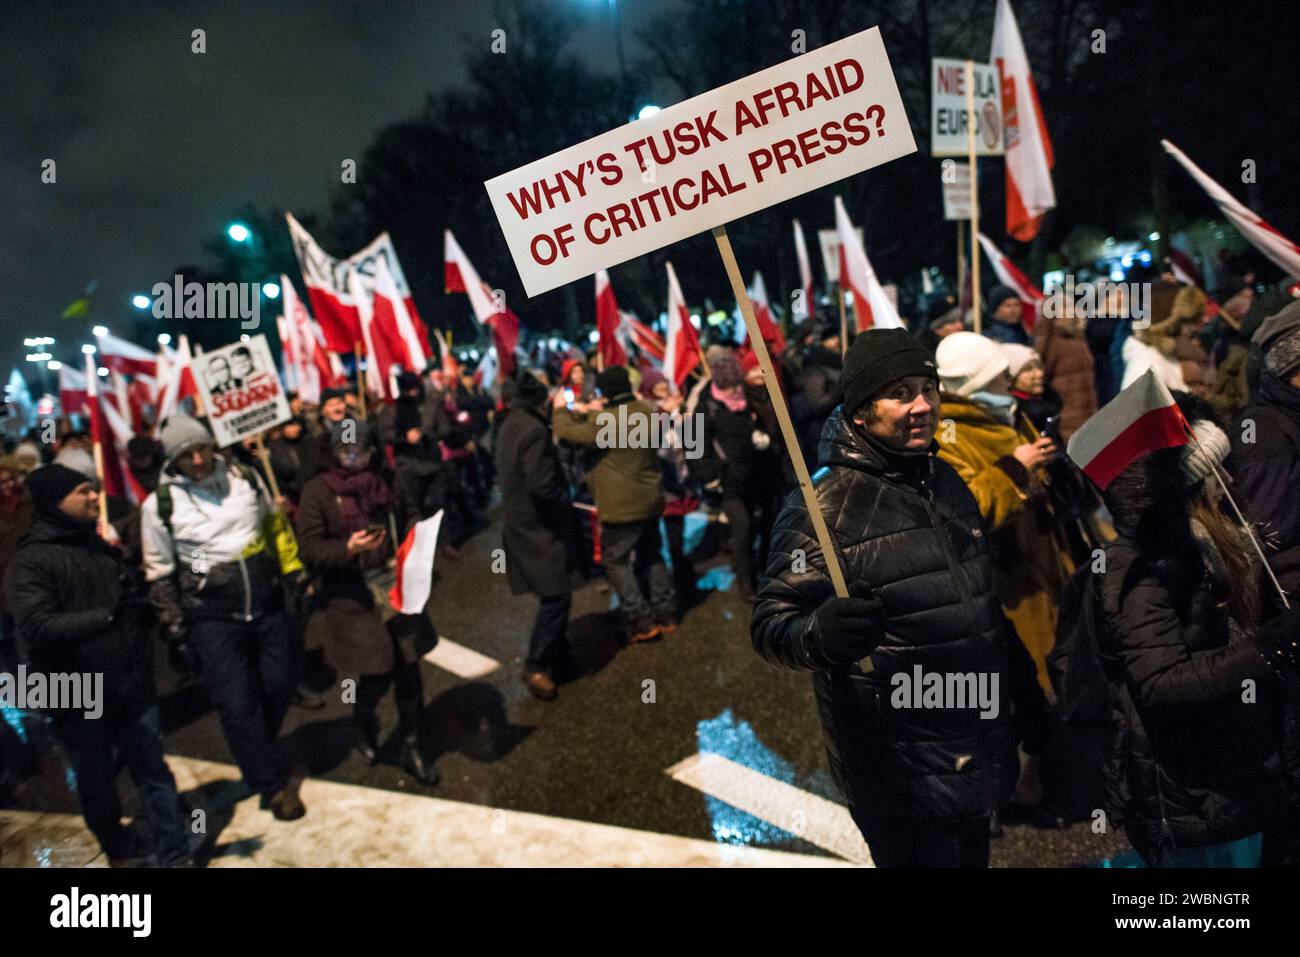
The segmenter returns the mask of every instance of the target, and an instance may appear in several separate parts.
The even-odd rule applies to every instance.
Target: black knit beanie
[[[596,380],[596,386],[602,396],[608,401],[612,402],[622,397],[630,397],[632,392],[629,373],[627,368],[623,366],[612,366],[605,369],[598,374]]]
[[[842,379],[845,412],[852,413],[874,396],[883,386],[907,376],[926,376],[938,382],[937,368],[932,354],[903,328],[869,329],[856,337],[846,353]]]
[[[59,464],[51,464],[34,470],[26,476],[25,484],[31,495],[36,511],[45,514],[59,514],[59,506],[65,497],[80,485],[88,481],[84,474]]]

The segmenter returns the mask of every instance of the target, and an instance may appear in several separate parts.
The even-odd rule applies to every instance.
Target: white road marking
[[[502,665],[498,661],[444,637],[440,636],[438,642],[432,650],[423,656],[423,660],[428,662],[466,680],[478,679],[499,669]]]
[[[300,790],[308,813],[295,823],[276,822],[253,795],[232,803],[221,794],[241,793],[237,767],[171,755],[167,757],[179,790],[191,802],[210,794],[215,806],[207,808],[207,822],[222,821],[220,833],[213,835],[216,852],[209,867],[626,867],[750,866],[755,867],[844,867],[833,858],[719,844],[715,842],[586,822],[309,778]],[[0,854],[5,866],[105,866],[105,860],[79,816],[0,810]]]
[[[673,779],[795,835],[854,864],[873,866],[870,851],[846,808],[822,797],[773,778],[714,753],[698,753],[665,770]]]

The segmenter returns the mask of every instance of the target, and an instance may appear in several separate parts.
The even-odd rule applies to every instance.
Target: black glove
[[[190,645],[185,634],[181,633],[167,633],[166,642],[168,661],[173,671],[180,680],[185,681],[190,680],[198,676],[200,669],[200,662],[197,654]]]
[[[814,613],[814,638],[822,655],[834,664],[845,664],[858,661],[868,655],[877,647],[884,635],[884,615],[882,603],[874,596],[869,586],[859,582],[850,587],[850,598],[833,597],[823,602]]]

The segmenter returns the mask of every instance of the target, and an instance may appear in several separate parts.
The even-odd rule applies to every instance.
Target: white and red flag
[[[1067,447],[1068,456],[1098,487],[1105,489],[1128,465],[1147,452],[1188,444],[1187,423],[1168,388],[1152,368],[1143,374],[1084,423],[1070,438]]]
[[[286,219],[312,310],[322,329],[328,349],[337,353],[351,353],[362,338],[359,309],[351,288],[351,276],[358,273],[361,289],[372,296],[379,262],[385,264],[410,317],[427,351],[429,345],[426,328],[419,316],[390,236],[387,232],[382,233],[363,249],[344,259],[337,259],[325,252],[314,239],[291,214],[286,213]]]
[[[1167,140],[1161,140],[1164,149],[1178,161],[1210,196],[1233,225],[1258,251],[1272,261],[1289,277],[1300,278],[1300,246],[1284,236],[1266,221],[1238,201],[1196,165],[1179,149]]]
[[[805,309],[804,319],[812,319],[815,313],[814,300],[813,276],[803,230],[799,220],[793,220],[794,239]]]
[[[698,336],[691,322],[687,306],[672,265],[669,261],[666,265],[668,280],[668,296],[667,325],[663,364],[664,374],[675,388],[679,388],[692,370],[701,362],[701,351]]]
[[[648,357],[659,363],[663,362],[666,345],[663,338],[651,328],[638,320],[632,313],[620,311],[622,327],[626,332],[628,338],[644,356]]]
[[[761,272],[756,271],[749,292],[760,333],[770,352],[774,355],[779,355],[785,350],[786,340],[783,332],[773,317],[767,292]]]
[[[337,386],[343,377],[336,355],[326,351],[323,333],[318,325],[314,322],[286,276],[281,276],[285,315],[278,320],[286,371],[286,387],[296,389],[301,400],[312,405],[319,404],[322,390]]]
[[[394,584],[387,595],[391,606],[398,614],[415,615],[423,613],[431,593],[433,571],[439,532],[444,512],[441,510],[411,527],[397,552]]]
[[[348,281],[352,298],[358,309],[361,338],[365,352],[365,366],[367,389],[376,395],[386,398],[395,398],[392,387],[392,373],[395,366],[400,365],[399,345],[394,342],[395,336],[390,336],[389,329],[375,322],[372,296],[365,291],[357,274],[352,272]]]
[[[840,285],[853,293],[853,304],[856,317],[856,331],[861,332],[873,328],[901,328],[903,324],[895,307],[884,291],[872,267],[840,197],[836,195],[834,203],[839,246]]]
[[[978,236],[981,245],[1000,283],[1015,291],[1022,307],[1022,320],[1028,331],[1033,332],[1039,309],[1045,298],[1044,293],[1004,254],[1000,251],[993,241],[981,232]]]
[[[595,273],[596,323],[598,335],[598,348],[603,368],[628,364],[628,356],[618,337],[618,333],[621,322],[620,314],[607,270],[602,269]]]
[[[88,391],[86,373],[78,370],[73,366],[64,363],[60,368],[58,386],[60,404],[64,415],[82,412],[87,403]]]
[[[374,321],[382,326],[388,339],[398,351],[399,360],[404,369],[420,374],[424,372],[430,353],[423,342],[403,299],[398,292],[394,279],[385,261],[381,259],[376,262],[376,271],[373,304]]]
[[[157,355],[130,341],[106,333],[96,336],[100,364],[123,375],[141,374],[157,376]]]
[[[444,234],[444,284],[446,293],[464,293],[468,296],[472,310],[478,322],[487,325],[498,311],[492,292],[483,282],[448,228]]]
[[[191,350],[187,336],[181,335],[176,349],[168,360],[166,378],[162,385],[161,393],[156,404],[156,420],[155,431],[159,430],[162,424],[175,410],[182,399],[198,395],[198,388],[193,374]]]
[[[475,381],[486,391],[491,391],[499,377],[499,364],[495,345],[487,349],[477,365],[474,375]]]
[[[121,419],[107,396],[101,396],[96,364],[93,356],[87,355],[86,360],[86,379],[87,395],[85,407],[89,421],[91,437],[104,494],[118,498],[129,498],[129,487],[124,462],[125,456],[119,452],[116,434],[109,417]]]
[[[1057,204],[1051,176],[1054,156],[1030,66],[1019,29],[1008,0],[998,0],[994,22],[991,56],[1000,73],[1005,140],[1006,188],[1006,227],[1009,235],[1021,242],[1028,242],[1038,234],[1043,214]]]

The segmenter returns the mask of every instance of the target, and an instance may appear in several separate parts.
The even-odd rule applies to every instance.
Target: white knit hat
[[[1013,381],[1030,362],[1039,359],[1038,353],[1031,347],[1017,343],[1000,343],[999,348],[1008,361],[1008,373]]]
[[[976,333],[963,331],[954,333],[940,341],[936,354],[939,375],[946,390],[959,396],[967,397],[978,391],[1008,369],[1008,360],[995,342]]]
[[[1230,451],[1230,440],[1220,428],[1209,420],[1201,419],[1192,423],[1192,432],[1196,439],[1183,447],[1180,464],[1185,477],[1185,485],[1191,486],[1203,480],[1213,472],[1215,468],[1223,463]]]

